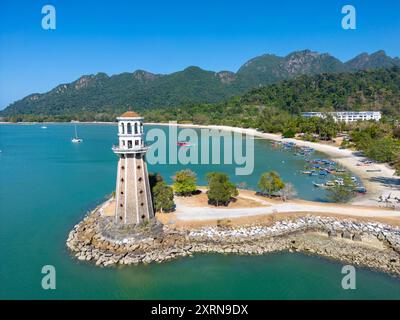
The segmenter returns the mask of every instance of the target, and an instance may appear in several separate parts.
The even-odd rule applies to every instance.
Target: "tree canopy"
[[[271,196],[275,193],[283,189],[285,186],[284,182],[281,179],[278,173],[274,171],[270,171],[272,172],[264,172],[261,176],[258,183],[258,187],[260,190],[262,194],[267,194],[265,195]]]
[[[189,196],[193,194],[197,189],[197,184],[196,186],[197,181],[196,174],[192,171],[188,169],[186,169],[178,172],[177,172],[173,178],[174,182],[173,183],[173,188],[176,194],[183,196]]]
[[[208,198],[210,204],[213,204],[217,206],[222,205],[228,205],[232,198],[238,195],[237,187],[229,180],[229,176],[225,173],[217,172],[212,172],[207,174],[208,186],[208,190],[207,194]]]

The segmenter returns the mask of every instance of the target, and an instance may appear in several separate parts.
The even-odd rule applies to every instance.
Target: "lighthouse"
[[[147,149],[144,142],[143,117],[132,111],[128,111],[117,117],[118,125],[118,130],[119,144],[113,147],[113,152],[119,156],[117,174],[115,200],[116,198],[115,217],[116,223],[123,225],[132,225],[141,223],[151,219],[154,215],[152,203],[151,193],[145,156]]]

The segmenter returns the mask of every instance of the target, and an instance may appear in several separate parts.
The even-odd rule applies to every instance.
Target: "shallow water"
[[[65,241],[69,231],[86,213],[114,190],[117,159],[111,150],[111,145],[116,142],[116,126],[106,125],[78,125],[79,135],[85,139],[83,144],[72,144],[70,140],[74,133],[73,124],[49,124],[47,129],[41,129],[39,125],[0,125],[0,220],[0,250],[1,254],[0,273],[0,298],[58,298],[115,298],[119,299],[154,298],[244,298],[267,298],[278,299],[301,298],[307,299],[354,298],[400,298],[400,279],[363,269],[357,271],[357,290],[345,291],[341,289],[341,264],[316,257],[285,253],[256,257],[240,256],[198,255],[158,265],[103,269],[94,267],[91,263],[81,263],[71,257],[65,246]],[[299,174],[304,165],[304,158],[293,156],[291,152],[273,149],[268,141],[255,140],[255,171],[251,176],[235,177],[233,165],[198,165],[188,166],[198,174],[199,184],[205,184],[205,174],[210,171],[226,171],[236,183],[245,181],[248,188],[255,188],[261,171],[277,170],[285,181],[292,181],[300,197],[312,200],[325,199],[324,190],[312,189],[311,182],[319,177],[310,177]],[[57,267],[57,289],[49,292],[41,289],[41,267],[48,264]],[[181,169],[182,165],[149,166],[150,171],[159,171],[169,182],[175,171]],[[314,157],[323,157],[320,153]]]

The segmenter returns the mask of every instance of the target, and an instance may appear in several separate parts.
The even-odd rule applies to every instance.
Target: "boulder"
[[[342,237],[342,238],[347,239],[352,239],[352,235],[349,231],[345,230],[344,232],[343,230]]]

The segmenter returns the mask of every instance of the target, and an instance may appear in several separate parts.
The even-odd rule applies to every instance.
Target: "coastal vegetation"
[[[363,151],[364,155],[378,162],[387,162],[391,163],[397,161],[400,155],[400,137],[398,133],[400,128],[397,123],[382,122],[378,123],[373,122],[371,123],[368,122],[364,123],[359,123],[356,125],[349,125],[351,140],[357,150]]]
[[[264,172],[261,176],[258,183],[258,187],[263,195],[266,195],[270,197],[277,194],[277,192],[284,190],[285,184],[281,179],[278,173],[274,171],[270,171],[272,172]],[[288,194],[286,194],[286,197],[289,196],[289,192],[290,190],[288,188]]]
[[[356,185],[349,175],[347,174],[343,176],[343,182],[339,184],[337,183],[328,189],[328,194],[327,196],[330,201],[338,203],[345,203],[351,200],[354,196],[356,192],[355,191]]]
[[[210,204],[218,206],[222,205],[227,206],[232,199],[233,198],[238,195],[238,191],[235,185],[229,180],[229,176],[225,173],[217,172],[212,172],[207,174],[208,188],[207,194],[209,203]]]
[[[177,172],[173,178],[173,189],[176,194],[182,196],[189,196],[193,194],[197,189],[196,181],[197,182],[196,174],[192,171],[188,169],[186,169],[178,172]]]
[[[175,207],[173,189],[169,186],[163,181],[160,181],[155,185],[153,189],[154,203],[154,209],[162,213],[164,212],[168,212],[173,211]]]
[[[168,186],[161,175],[158,173],[149,173],[149,182],[152,195],[153,206],[155,211],[166,212],[172,212],[175,208],[174,195],[172,187]]]

